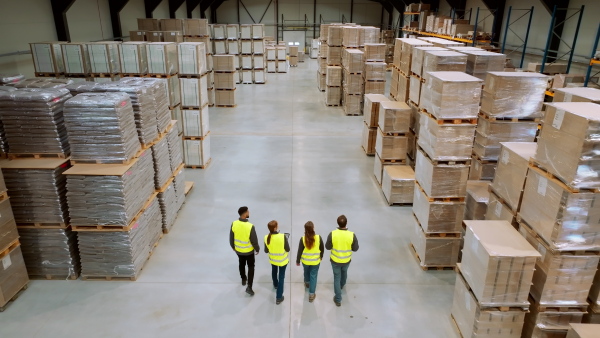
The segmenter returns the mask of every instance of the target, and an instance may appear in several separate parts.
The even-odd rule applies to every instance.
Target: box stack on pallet
[[[343,68],[340,66],[326,66],[325,82],[326,86],[325,91],[326,95],[325,104],[328,106],[340,106],[342,98],[342,88]]]
[[[240,65],[241,59],[240,54],[241,47],[239,38],[240,34],[239,29],[239,25],[235,24],[227,24],[226,27],[227,45],[227,49],[228,55],[233,55],[235,58],[235,65],[236,73],[234,77],[235,83],[237,84],[241,83],[242,79],[241,64]]]
[[[325,51],[325,66],[335,66],[342,67],[342,54],[343,28],[341,25],[333,24],[324,27],[322,26],[322,31],[327,32],[326,47],[323,47],[323,42],[321,51]],[[330,88],[326,88],[327,105],[341,105],[342,87],[334,89]],[[328,98],[332,97],[339,98],[339,102],[334,102]]]
[[[364,94],[384,94],[385,92],[386,71],[385,54],[386,45],[382,44],[366,43],[364,46],[364,69],[363,73],[364,83]]]
[[[265,46],[267,69],[267,73],[287,73],[287,63],[286,46]]]
[[[364,123],[362,137],[362,147],[367,156],[375,156],[375,146],[378,129],[380,103],[386,101],[390,101],[385,95],[379,94],[365,94],[364,98],[363,117]]]
[[[214,55],[213,58],[214,80],[215,106],[220,107],[235,107],[236,105],[235,95],[236,89],[236,75],[237,75],[235,62],[236,58],[234,55]],[[196,108],[200,108],[204,103],[204,99],[200,97],[200,101],[195,100],[190,106]]]
[[[265,60],[264,25],[262,24],[253,24],[252,27],[253,69],[253,82],[256,84],[265,84],[267,77],[265,67]]]
[[[2,264],[0,268],[0,312],[4,311],[11,301],[16,300],[22,291],[27,289],[29,280],[28,273],[24,259],[20,242],[14,215],[11,208],[11,203],[7,194],[7,187],[0,171],[0,261]]]
[[[299,49],[298,46],[290,46],[288,47],[289,51],[289,63],[290,67],[297,67],[299,62],[298,57],[299,52],[298,49]]]
[[[481,106],[473,149],[473,164],[469,179],[480,180],[491,180],[494,176],[494,172],[499,158],[500,148],[500,142],[533,142],[537,134],[540,121],[543,114],[542,107],[548,77],[539,73],[516,72],[488,72],[486,78],[481,102]]]
[[[534,311],[528,316],[526,332],[545,334],[555,332],[564,336],[568,329],[567,322],[580,323],[588,308],[588,294],[597,305],[597,285],[592,287],[593,277],[596,273],[600,256],[600,221],[597,205],[600,201],[600,180],[597,174],[600,170],[600,157],[594,147],[596,135],[600,132],[600,105],[588,102],[557,102],[547,104],[535,155],[530,161],[521,204],[517,217],[521,233],[531,242],[537,243],[542,259],[538,261],[531,291]]]
[[[386,45],[385,50],[385,62],[388,67],[388,68],[393,64],[394,56],[395,33],[395,31],[391,30],[382,30],[380,34],[381,36],[380,43],[382,43]]]
[[[311,45],[309,53],[309,57],[312,59],[316,59],[319,58],[320,40],[321,39],[312,39],[311,41]]]
[[[276,51],[276,65],[277,73],[287,73],[288,71],[288,66],[287,57],[286,46],[283,44],[280,45],[275,47]]]
[[[414,47],[425,46],[432,46],[432,44],[421,40],[409,38],[400,38],[395,40],[393,65],[392,72],[392,77],[390,89],[390,97],[400,102],[408,102],[409,98],[410,78],[410,67],[412,60],[412,52]]]
[[[30,48],[33,59],[35,74],[36,77],[53,77],[57,78],[64,77],[65,71],[62,51],[60,44],[65,42],[40,42],[38,43],[30,43]]]
[[[528,296],[534,273],[536,260],[541,256],[507,221],[465,221],[466,232],[462,254],[462,262],[458,265],[451,316],[458,328],[462,337],[509,337],[520,338],[529,306]]]
[[[364,80],[363,76],[364,66],[364,53],[356,47],[350,48],[344,47],[342,50],[342,67],[343,71],[342,82],[343,87],[342,98],[342,105],[347,116],[353,116],[362,115],[362,101],[364,94]],[[359,29],[357,28],[344,27],[344,37],[350,35],[356,35],[356,42],[358,42],[358,37]],[[345,40],[347,44],[348,39]]]
[[[240,48],[241,56],[240,54],[241,77],[241,83],[246,84],[253,84],[253,67],[254,69],[253,60],[253,55],[252,24],[241,24],[240,27]]]
[[[485,220],[485,218],[490,198],[490,181],[483,181],[471,180],[467,182],[467,195],[465,201],[465,211],[463,219],[466,220]]]
[[[326,70],[328,65],[327,60],[328,46],[327,41],[329,29],[330,24],[321,24],[320,29],[319,45],[318,58],[318,62],[317,81],[318,89],[322,92],[326,92]]]
[[[211,30],[211,34],[212,32],[211,38],[213,45],[213,49],[214,55],[219,55],[228,54],[228,48],[226,30],[226,24],[210,24]]]
[[[90,68],[90,73],[91,79],[95,82],[106,82],[115,81],[120,79],[121,68],[120,66],[119,47],[121,43],[116,41],[103,41],[101,42],[92,42],[86,44],[86,51],[88,55]]]
[[[206,69],[208,77],[207,82],[209,90],[209,106],[214,105],[214,96],[214,92],[212,91],[213,85],[212,63],[213,45],[210,37],[211,35],[211,30],[207,19],[184,19],[184,42],[203,42],[206,55]],[[173,119],[180,121],[180,114],[173,114]],[[183,128],[179,128],[180,132]],[[179,113],[176,110],[175,113]]]

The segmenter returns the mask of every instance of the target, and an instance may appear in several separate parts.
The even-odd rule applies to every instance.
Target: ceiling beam
[[[194,9],[196,9],[199,5],[201,1],[202,0],[186,0],[186,6],[187,18],[192,18]]]
[[[169,17],[172,18],[176,18],[176,12],[181,6],[185,1],[186,0],[168,0],[169,10]]]
[[[70,37],[66,15],[66,13],[75,1],[76,0],[51,0],[51,4],[55,25],[57,36],[58,41],[70,41]]]
[[[130,0],[109,0],[108,2],[110,15],[113,34],[113,37],[122,37],[123,35],[120,19],[120,12]]]
[[[144,0],[146,18],[152,18],[153,16],[153,12],[163,0]]]

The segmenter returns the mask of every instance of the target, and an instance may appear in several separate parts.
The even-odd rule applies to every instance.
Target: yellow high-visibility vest
[[[287,265],[289,261],[288,254],[285,250],[285,234],[271,234],[270,244],[267,244],[268,235],[266,235],[264,241],[269,251],[269,257],[270,263],[276,266],[283,266]]]
[[[319,265],[321,260],[320,255],[321,251],[320,250],[320,240],[321,240],[319,235],[315,235],[315,240],[312,248],[310,249],[307,248],[305,237],[303,235],[302,240],[304,245],[304,249],[301,256],[301,262],[306,265]]]
[[[350,262],[352,254],[352,245],[354,236],[353,232],[346,230],[340,230],[338,229],[332,232],[332,243],[331,258],[334,262],[339,263],[346,263]]]
[[[232,230],[234,234],[234,242],[235,250],[240,253],[248,253],[253,251],[254,249],[250,241],[250,235],[253,224],[249,222],[244,222],[237,220],[232,223]]]

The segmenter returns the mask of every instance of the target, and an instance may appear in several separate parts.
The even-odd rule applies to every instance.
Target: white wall
[[[169,10],[168,1],[166,0],[162,0],[162,1],[156,8],[153,12],[152,15],[153,18],[164,19],[162,18],[166,19],[169,18]]]
[[[110,13],[108,4],[108,0],[77,0],[69,9],[66,14],[71,40],[71,41],[76,42],[96,41],[99,40],[112,39],[113,35],[110,17]]]
[[[120,20],[123,34],[126,36],[129,35],[129,32],[138,29],[137,22],[137,18],[145,18],[145,13],[144,0],[129,0],[125,7],[121,10],[120,15]]]
[[[176,10],[175,15],[176,18],[184,19],[187,18],[187,6],[185,0],[180,7]]]

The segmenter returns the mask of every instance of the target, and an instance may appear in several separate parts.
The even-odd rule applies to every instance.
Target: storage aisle
[[[231,337],[241,334],[248,337],[459,337],[449,315],[452,301],[455,271],[421,271],[409,248],[411,207],[388,207],[373,176],[373,157],[367,157],[361,148],[362,116],[346,117],[340,107],[325,107],[323,94],[317,90],[316,78],[317,62],[308,58],[285,74],[268,74],[266,85],[237,85],[237,108],[210,108],[212,162],[207,170],[186,170],[186,178],[196,182],[171,232],[163,238],[136,282],[32,281],[29,288],[0,318],[1,336],[52,337],[114,337],[118,336]],[[303,283],[302,268],[295,266],[296,250],[306,221],[314,221],[316,232],[324,238],[336,227],[336,218],[341,214],[348,216],[348,228],[356,233],[361,248],[353,257],[341,307],[337,308],[333,302],[333,277],[327,251],[320,267],[316,301],[310,304]],[[237,208],[248,205],[261,245],[261,252],[257,257],[254,298],[246,295],[238,274],[237,259],[228,242],[230,223],[237,218]],[[268,258],[263,249],[263,237],[268,233],[266,223],[277,219],[282,232],[290,232],[292,249],[287,270],[284,303],[276,305]]]

